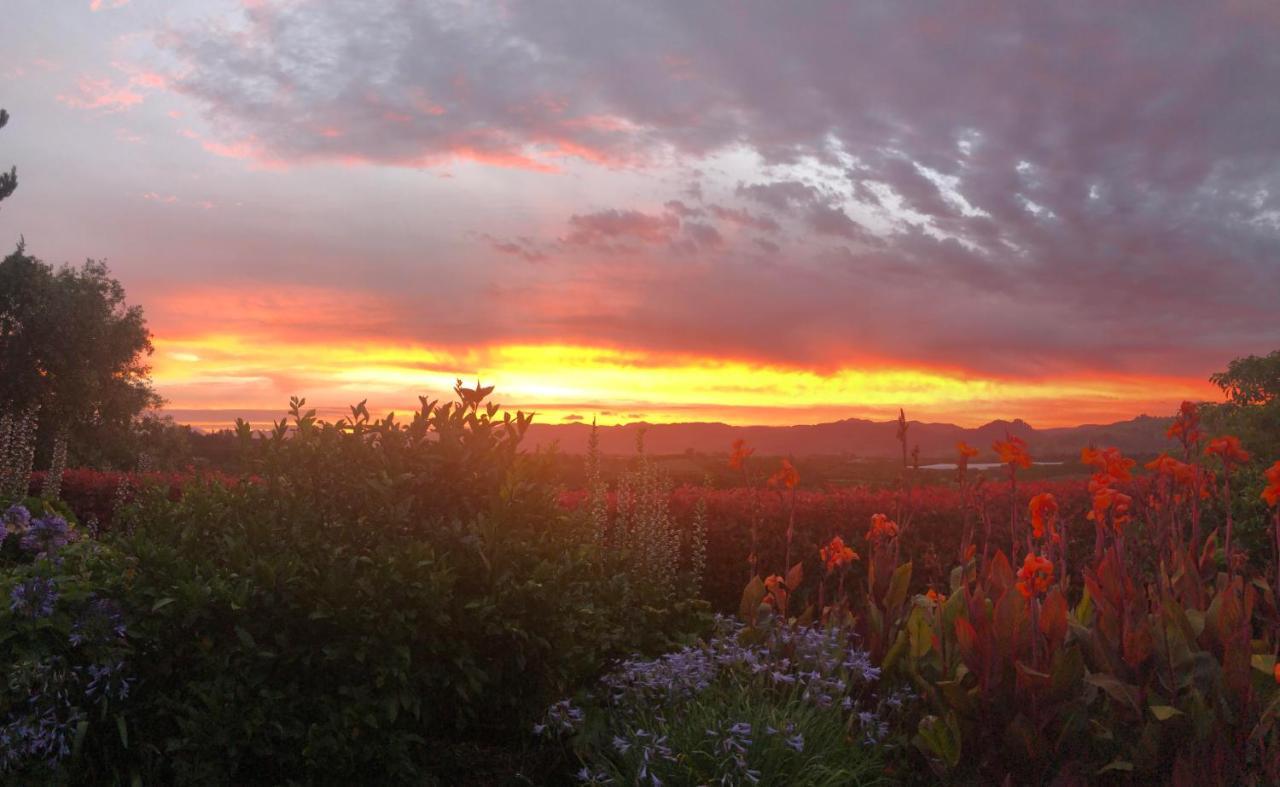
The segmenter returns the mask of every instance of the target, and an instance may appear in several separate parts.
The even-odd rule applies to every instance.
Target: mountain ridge
[[[646,451],[658,454],[727,452],[735,439],[743,439],[761,455],[837,455],[887,459],[901,455],[896,420],[884,421],[850,418],[831,422],[782,426],[748,425],[738,426],[717,422],[686,422],[666,424],[639,422],[599,427],[600,450],[608,455],[632,453],[642,429]],[[1043,459],[1077,457],[1081,448],[1090,445],[1115,446],[1125,453],[1150,454],[1174,447],[1164,433],[1172,418],[1142,415],[1125,421],[1039,429],[1020,419],[998,419],[977,427],[962,427],[948,423],[909,421],[907,440],[909,451],[918,445],[922,461],[954,458],[956,442],[963,441],[981,450],[978,459],[994,454],[990,445],[1007,434],[1025,439],[1032,454]],[[523,444],[531,448],[546,448],[555,443],[562,452],[573,454],[585,453],[592,426],[586,423],[549,424],[533,422]]]

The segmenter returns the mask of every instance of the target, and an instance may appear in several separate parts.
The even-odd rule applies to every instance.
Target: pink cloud
[[[57,100],[73,108],[94,110],[119,111],[142,102],[144,98],[141,94],[133,91],[128,85],[118,87],[109,79],[96,79],[88,77],[82,77],[77,84],[77,93],[56,95]]]

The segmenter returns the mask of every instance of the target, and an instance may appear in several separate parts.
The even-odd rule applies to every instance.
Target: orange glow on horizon
[[[302,395],[325,413],[344,413],[346,405],[368,398],[371,411],[405,413],[417,406],[417,395],[447,399],[456,378],[497,385],[495,400],[509,408],[537,411],[541,423],[599,419],[599,423],[717,421],[735,424],[787,425],[825,422],[854,417],[888,421],[904,406],[910,419],[977,426],[999,418],[1021,418],[1040,428],[1124,420],[1140,414],[1169,415],[1182,399],[1214,399],[1217,392],[1208,382],[1185,378],[1097,374],[1041,379],[996,378],[949,369],[896,366],[849,366],[825,372],[745,361],[571,345],[504,345],[461,350],[403,343],[270,340],[228,333],[156,339],[152,377],[171,410],[217,410],[219,418],[185,418],[198,426],[215,428],[234,419],[230,411],[282,411],[290,395]]]

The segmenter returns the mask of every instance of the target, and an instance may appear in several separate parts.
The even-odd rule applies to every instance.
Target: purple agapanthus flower
[[[26,551],[43,554],[51,554],[67,544],[71,538],[71,530],[66,520],[62,517],[55,514],[51,514],[40,518],[32,519],[28,528],[21,538],[21,548]]]
[[[25,533],[31,522],[31,516],[29,511],[23,506],[19,504],[14,504],[8,508],[0,518],[3,522],[7,531],[12,533],[19,534]]]
[[[126,635],[126,628],[120,606],[112,599],[94,598],[84,612],[73,624],[68,638],[71,645],[78,647],[87,643],[99,643],[121,638]]]
[[[20,615],[34,619],[48,617],[53,613],[58,596],[58,590],[55,582],[51,579],[36,577],[13,586],[10,595],[10,610]]]

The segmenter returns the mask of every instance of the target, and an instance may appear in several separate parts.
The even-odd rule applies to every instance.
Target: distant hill
[[[637,435],[643,429],[646,450],[660,455],[692,451],[706,453],[726,453],[735,439],[743,439],[761,455],[853,455],[869,458],[891,458],[901,455],[896,435],[896,421],[877,422],[863,419],[848,419],[829,423],[788,426],[734,426],[722,423],[632,424],[599,427],[601,451],[608,454],[625,454],[635,451]],[[952,459],[956,442],[963,441],[981,450],[980,460],[991,453],[990,444],[1010,433],[1025,440],[1036,459],[1076,457],[1085,445],[1114,446],[1129,454],[1151,454],[1174,447],[1164,434],[1172,419],[1143,416],[1113,424],[1037,429],[1021,420],[1007,421],[999,420],[971,429],[943,423],[909,422],[908,445],[919,446],[922,460]],[[527,447],[546,447],[556,442],[563,453],[578,454],[586,451],[591,425],[582,423],[547,424],[534,422],[523,443]]]

